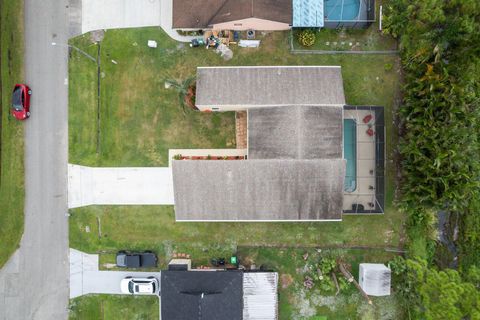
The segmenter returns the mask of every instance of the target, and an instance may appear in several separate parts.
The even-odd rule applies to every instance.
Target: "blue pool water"
[[[325,20],[336,21],[341,21],[356,20],[359,14],[360,4],[360,0],[324,0],[324,10]]]
[[[356,130],[356,124],[355,120],[351,119],[344,119],[344,133],[343,137],[344,153],[344,157],[347,161],[346,170],[346,174],[344,188],[345,192],[351,192],[355,191],[356,187]]]

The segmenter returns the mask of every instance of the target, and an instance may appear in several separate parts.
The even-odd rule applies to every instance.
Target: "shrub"
[[[302,46],[306,47],[310,47],[314,45],[316,38],[314,31],[310,29],[306,29],[302,31],[301,31],[298,36],[298,41]]]
[[[386,63],[384,66],[385,71],[391,71],[393,68],[393,64],[391,63]]]

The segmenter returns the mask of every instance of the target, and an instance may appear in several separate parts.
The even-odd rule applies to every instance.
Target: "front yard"
[[[387,193],[385,214],[381,216],[345,216],[343,222],[291,223],[175,223],[173,206],[95,206],[71,210],[70,225],[70,246],[83,251],[101,253],[101,264],[113,262],[113,253],[120,249],[148,249],[157,251],[163,268],[174,252],[183,252],[191,255],[196,265],[207,264],[212,257],[227,256],[237,252],[241,255],[251,255],[246,250],[257,250],[258,261],[276,256],[280,249],[262,249],[271,246],[294,248],[369,246],[377,248],[402,246],[403,232],[403,215],[393,207],[394,189],[394,175],[393,153],[396,143],[396,130],[393,126],[392,111],[398,98],[401,78],[397,56],[348,56],[292,55],[289,51],[289,34],[280,32],[263,35],[260,49],[233,48],[234,58],[227,62],[212,51],[174,42],[158,28],[108,31],[101,43],[101,75],[100,142],[97,147],[97,108],[96,65],[72,50],[70,60],[70,80],[69,123],[70,163],[94,166],[167,166],[169,148],[235,148],[235,122],[233,113],[207,114],[191,111],[184,115],[178,101],[178,94],[172,89],[165,89],[164,82],[167,77],[181,81],[196,74],[196,66],[234,65],[341,65],[348,104],[385,105],[387,140]],[[300,315],[308,315],[290,298],[297,294],[281,289],[281,319],[301,319]],[[281,258],[272,264],[279,271],[292,273],[299,262]],[[95,55],[98,48],[90,42],[88,35],[73,40],[73,44]],[[152,49],[145,46],[149,38],[158,41],[158,48]],[[306,293],[310,302],[322,298],[313,292]],[[376,255],[367,252],[365,259],[376,259]],[[327,316],[334,312],[322,309]],[[221,94],[221,88],[211,88]],[[356,314],[359,303],[351,313]]]

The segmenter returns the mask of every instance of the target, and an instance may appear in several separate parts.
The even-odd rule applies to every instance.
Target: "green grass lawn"
[[[358,279],[359,263],[369,262],[386,263],[396,255],[383,250],[345,249],[326,250],[310,249],[297,249],[287,248],[283,249],[269,248],[240,248],[239,253],[239,259],[248,263],[255,263],[257,267],[263,266],[268,269],[273,269],[279,271],[279,319],[291,320],[298,319],[314,320],[316,316],[324,316],[330,320],[336,319],[340,320],[349,319],[403,319],[403,311],[394,295],[387,297],[372,297],[373,305],[369,305],[352,284],[342,289],[337,297],[334,290],[330,292],[322,291],[318,280],[314,280],[314,285],[312,289],[305,288],[303,282],[306,276],[312,276],[316,271],[315,267],[311,272],[308,268],[317,264],[321,257],[329,257],[340,258],[350,267],[353,276]],[[304,260],[303,255],[308,252],[308,259]],[[337,270],[337,279],[343,278]]]
[[[261,247],[274,245],[287,247],[350,246],[396,247],[401,245],[403,234],[403,215],[393,207],[394,181],[393,151],[396,145],[396,130],[392,125],[392,112],[399,90],[401,78],[397,56],[343,56],[293,55],[289,52],[288,32],[278,32],[264,35],[260,49],[233,48],[234,58],[226,62],[211,50],[192,48],[169,39],[159,28],[108,31],[101,45],[102,68],[101,81],[101,132],[99,150],[97,154],[96,65],[76,52],[71,53],[70,64],[69,138],[71,163],[96,166],[165,166],[168,162],[168,148],[217,148],[234,147],[234,113],[208,114],[189,112],[184,116],[178,102],[177,92],[164,88],[164,78],[184,79],[195,74],[197,66],[232,65],[341,65],[347,102],[351,104],[384,105],[386,110],[387,150],[387,185],[386,214],[381,216],[345,216],[343,222],[287,223],[175,223],[173,206],[95,206],[71,210],[70,225],[70,246],[84,251],[105,253],[101,258],[101,263],[113,262],[113,253],[119,249],[151,249],[157,252],[163,267],[174,251],[190,253],[196,265],[207,263],[211,257],[230,255],[247,246]],[[94,55],[98,50],[86,36],[73,40],[74,44]],[[158,40],[158,49],[147,48],[147,39]],[[101,237],[98,231],[98,220],[101,225]],[[384,68],[386,64],[392,65],[393,69]]]
[[[292,31],[293,43],[294,49],[301,50],[315,50],[338,51],[384,51],[397,50],[397,45],[395,40],[388,35],[384,35],[378,31],[378,24],[372,24],[368,29],[323,29],[314,31],[316,38],[314,45],[307,47],[302,46],[298,41],[298,34],[302,31],[298,30]]]
[[[0,59],[1,80],[0,137],[0,267],[2,267],[18,246],[22,235],[23,227],[24,187],[24,124],[14,119],[9,114],[11,94],[15,83],[20,83],[24,82],[23,61],[24,48],[23,25],[23,1],[7,0],[1,0],[0,37],[1,46]]]
[[[125,320],[139,319],[144,320],[159,320],[159,310],[158,297],[152,296],[127,296],[105,295],[91,295],[71,300],[69,308],[71,320],[108,320],[106,319]]]

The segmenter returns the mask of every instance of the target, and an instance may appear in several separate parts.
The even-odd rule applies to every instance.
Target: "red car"
[[[23,120],[27,119],[30,115],[30,98],[32,91],[27,85],[23,84],[16,84],[13,91],[12,100],[12,106],[11,110],[12,114],[15,118],[19,120]]]

